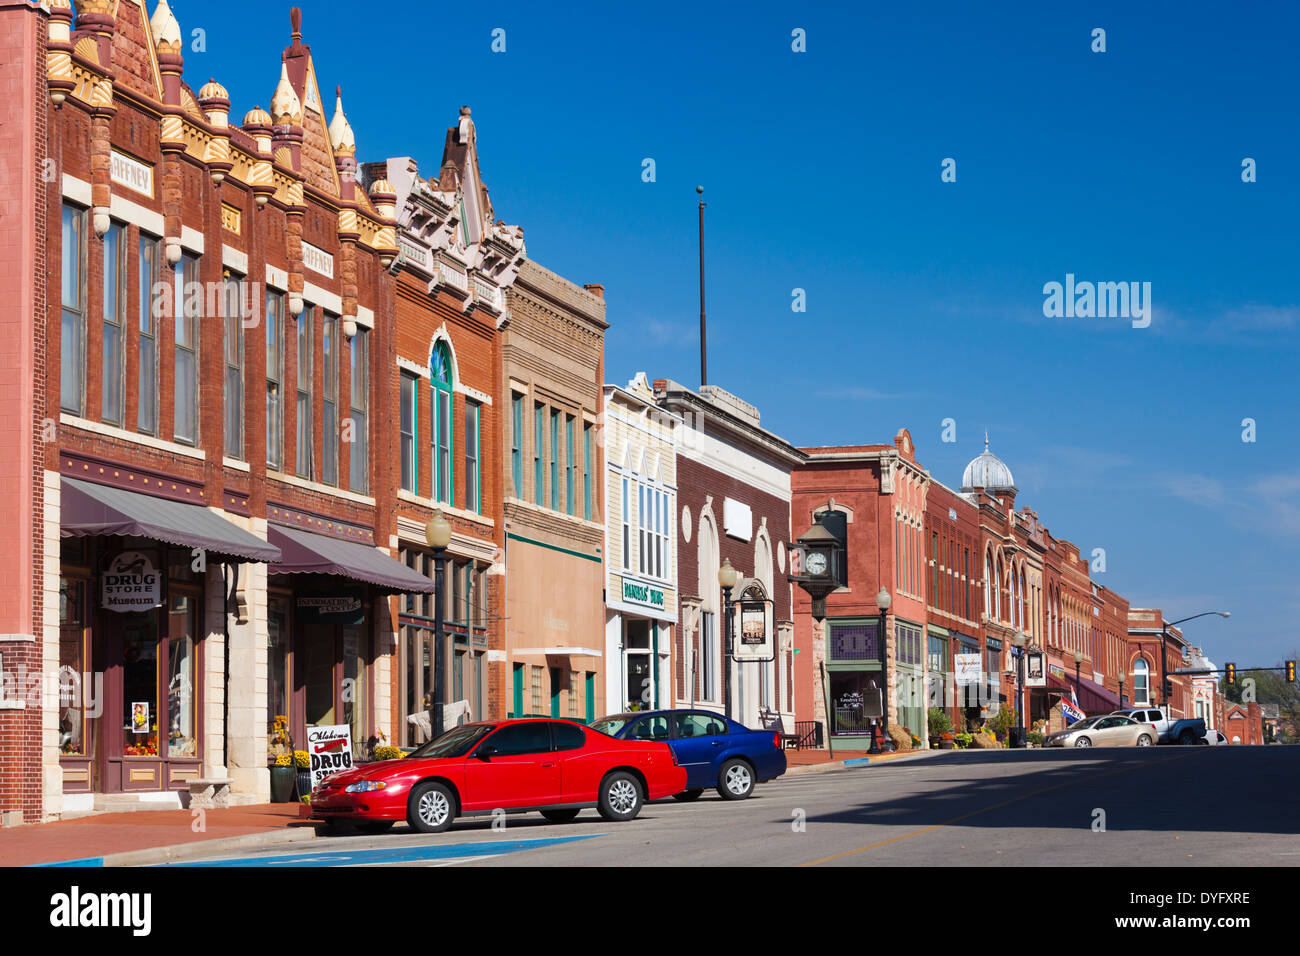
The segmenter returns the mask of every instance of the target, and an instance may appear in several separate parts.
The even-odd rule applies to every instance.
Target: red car
[[[468,724],[452,729],[401,759],[365,764],[327,777],[311,796],[312,817],[332,826],[355,820],[365,832],[381,832],[404,818],[418,832],[440,832],[448,828],[455,817],[488,814],[498,809],[513,812],[539,810],[549,821],[564,822],[574,819],[582,808],[595,806],[607,821],[626,821],[636,817],[645,801],[671,796],[686,789],[686,774],[664,742],[618,740],[564,720],[522,719]]]

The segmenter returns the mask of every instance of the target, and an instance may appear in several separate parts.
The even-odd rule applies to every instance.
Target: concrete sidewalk
[[[232,849],[261,847],[313,839],[316,833],[310,821],[299,818],[299,803],[248,806],[202,811],[178,810],[140,811],[98,814],[71,820],[0,829],[0,866],[50,865],[115,866],[143,865]]]
[[[807,750],[799,751],[787,750],[786,754],[787,762],[786,776],[806,773],[872,765],[894,761],[914,759],[933,755],[946,751],[930,750],[910,750],[872,755],[867,751],[847,751],[835,750],[834,760],[826,750]]]

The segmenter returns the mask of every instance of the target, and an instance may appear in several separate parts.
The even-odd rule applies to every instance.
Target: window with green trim
[[[523,445],[522,427],[523,401],[522,395],[512,393],[511,462],[513,489],[513,494],[518,498],[523,498],[523,484],[522,467]]]
[[[453,476],[452,456],[453,438],[452,413],[452,371],[449,351],[445,343],[440,342],[435,345],[430,358],[432,432],[433,484],[433,500],[453,504],[452,486]]]
[[[400,429],[401,489],[418,494],[418,458],[416,451],[418,428],[418,393],[416,377],[403,372],[400,381]]]
[[[540,403],[535,403],[534,410],[534,503],[540,506],[544,504],[544,483],[543,460],[544,430],[544,406]]]
[[[583,430],[584,460],[583,485],[584,501],[584,517],[587,521],[592,519],[592,458],[591,427],[590,423],[584,423]]]
[[[467,400],[465,406],[465,508],[481,514],[480,437],[480,405],[476,402]]]
[[[576,467],[574,417],[567,414],[565,423],[566,460],[565,464],[566,480],[566,495],[565,506],[567,514],[574,515],[576,511],[575,479]]]
[[[560,509],[559,494],[559,411],[552,409],[550,415],[550,484],[550,508],[557,511]]]

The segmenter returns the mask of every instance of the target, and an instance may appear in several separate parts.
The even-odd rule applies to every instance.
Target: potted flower
[[[947,750],[956,748],[956,741],[954,735],[950,732],[946,732],[940,735],[940,748]]]
[[[271,801],[275,803],[283,803],[292,802],[295,782],[295,773],[292,764],[292,757],[288,754],[279,754],[274,757],[274,764],[270,767],[271,781]]]
[[[312,780],[310,759],[308,753],[302,750],[294,750],[292,755],[293,759],[293,765],[296,769],[297,775],[297,791],[301,799],[306,802],[312,790]]]
[[[929,745],[931,749],[939,749],[942,745],[942,739],[945,734],[950,734],[952,727],[951,719],[945,710],[941,708],[929,708],[928,713],[929,737]]]

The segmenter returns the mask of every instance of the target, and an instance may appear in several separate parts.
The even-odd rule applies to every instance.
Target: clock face
[[[824,575],[827,570],[827,555],[823,552],[810,552],[805,559],[805,567],[808,573],[812,575]]]

